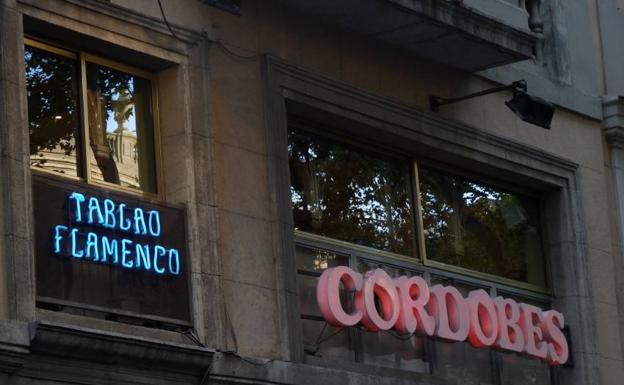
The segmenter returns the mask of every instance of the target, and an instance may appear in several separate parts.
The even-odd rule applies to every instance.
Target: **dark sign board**
[[[33,193],[35,220],[37,298],[40,303],[50,303],[114,314],[185,324],[190,321],[188,268],[185,227],[185,212],[183,208],[119,193],[115,193],[81,183],[33,175]]]

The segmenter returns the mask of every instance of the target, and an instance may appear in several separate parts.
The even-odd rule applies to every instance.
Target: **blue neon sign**
[[[159,210],[144,211],[141,207],[130,207],[126,204],[108,199],[101,200],[94,196],[88,197],[79,192],[73,192],[68,196],[70,224],[53,226],[52,243],[52,250],[54,254],[67,256],[76,259],[112,265],[127,269],[149,272],[159,275],[181,275],[180,251],[174,248],[167,248],[157,243],[161,235],[161,223]],[[97,228],[106,229],[105,233],[97,232]]]

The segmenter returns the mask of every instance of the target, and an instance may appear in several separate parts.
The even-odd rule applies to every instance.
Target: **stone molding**
[[[197,378],[203,375],[211,365],[215,351],[204,347],[166,342],[160,340],[74,326],[66,324],[47,322],[38,322],[0,321],[0,372],[29,377],[33,376],[48,379],[68,380],[73,376],[92,380],[97,384],[98,372],[105,373],[112,367],[118,372],[129,371],[166,372],[178,377]],[[87,374],[75,369],[80,366]],[[50,360],[58,363],[50,365]],[[76,362],[83,363],[76,366]]]
[[[171,33],[162,19],[149,16],[107,1],[95,0],[63,0],[63,2],[94,12],[98,14],[108,16],[117,19],[126,23],[130,23],[171,37]],[[174,31],[177,37],[183,40],[188,44],[192,44],[204,37],[205,33],[169,23]],[[17,0],[18,3],[25,4],[37,8],[48,10],[48,11],[58,9],[59,5],[54,5],[55,1],[28,0]]]
[[[210,363],[214,350],[193,345],[185,345],[149,338],[128,335],[46,321],[36,322],[36,331],[33,337],[30,348],[32,353],[60,356],[66,358],[92,361],[100,363],[124,366],[131,362],[132,367],[156,367],[160,370],[200,375]]]

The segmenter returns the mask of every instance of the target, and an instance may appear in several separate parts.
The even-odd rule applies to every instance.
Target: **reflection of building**
[[[110,147],[122,186],[139,187],[139,172],[137,158],[137,136],[122,126],[113,132],[107,132],[107,142]],[[59,146],[51,150],[46,150],[40,151],[36,154],[31,156],[31,166],[41,169],[56,172],[67,175],[76,176],[76,159],[75,152],[69,155]],[[102,175],[97,167],[92,167],[92,175],[98,179],[102,179]]]
[[[137,140],[136,135],[120,125],[113,133],[107,131],[107,141],[112,151],[112,155],[115,161],[121,184],[125,186],[139,186],[139,180],[137,156]]]
[[[30,157],[32,166],[38,168],[50,171],[58,172],[64,174],[73,176],[77,176],[76,163],[76,159],[75,152],[68,155],[59,145],[52,150],[46,150],[40,151]],[[73,139],[72,144],[73,146]]]
[[[624,164],[624,100],[622,7],[615,1],[464,0],[256,1],[161,1],[175,38],[163,19],[156,1],[53,1],[1,0],[0,9],[0,215],[0,384],[78,383],[203,384],[371,384],[612,385],[624,378]],[[48,306],[37,295],[36,278],[49,272],[35,270],[35,254],[51,246],[47,239],[36,247],[32,231],[44,211],[33,212],[31,180],[81,187],[86,184],[32,171],[27,159],[28,133],[23,117],[26,110],[20,52],[25,36],[98,57],[152,73],[160,112],[163,188],[148,197],[117,192],[119,197],[133,196],[135,206],[160,200],[186,212],[187,246],[191,316],[181,322],[150,318],[136,310],[130,315],[94,307]],[[288,189],[291,176],[288,154],[288,127],[393,158],[410,163],[408,185],[419,186],[416,171],[428,166],[433,170],[476,179],[539,201],[540,231],[526,230],[535,248],[542,247],[547,285],[538,287],[458,268],[452,259],[444,267],[426,258],[381,251],[361,243],[293,230],[292,203],[309,197]],[[543,362],[512,354],[387,332],[369,333],[357,327],[334,328],[317,315],[315,288],[319,271],[339,263],[364,271],[379,267],[393,276],[410,273],[466,291],[486,287],[490,293],[548,305],[564,314],[572,349],[572,364],[551,370]],[[555,104],[556,112],[550,131],[519,120],[503,103],[513,96],[507,91],[429,111],[429,95],[453,97],[525,79],[530,92]],[[98,141],[86,145],[86,159],[95,164],[94,145],[103,166],[112,158],[122,184],[137,185],[137,139],[129,122],[105,130],[106,117],[97,114]],[[324,209],[317,196],[330,182],[308,179],[312,227]],[[48,161],[41,167],[76,174],[60,148],[43,152]],[[469,225],[430,220],[428,229],[415,228],[425,238],[438,238],[448,224],[459,236]],[[525,215],[502,207],[499,219],[511,228]],[[130,276],[159,289],[162,282],[147,275]],[[48,278],[70,286],[73,277],[64,272]],[[96,88],[83,105],[98,106]],[[87,278],[73,290],[92,291]],[[405,218],[418,217],[417,205],[411,205]],[[207,4],[231,5],[232,14]],[[91,188],[109,195],[111,189],[100,184]],[[157,115],[146,102],[145,113]],[[466,254],[454,245],[458,259]]]

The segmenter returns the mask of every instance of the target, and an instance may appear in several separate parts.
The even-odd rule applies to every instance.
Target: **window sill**
[[[381,264],[392,265],[424,272],[426,271],[437,276],[448,277],[456,280],[488,287],[494,287],[506,292],[524,295],[535,296],[542,300],[550,300],[551,291],[549,288],[476,271],[427,259],[426,260],[393,253],[351,243],[301,231],[294,230],[295,242],[307,246],[329,249],[346,254],[352,254],[357,257],[375,261]]]
[[[73,330],[78,330],[82,333],[90,334],[92,338],[107,338],[107,336],[113,336],[118,339],[126,339],[140,341],[148,341],[160,345],[169,345],[184,349],[198,350],[202,351],[208,349],[199,346],[188,338],[183,333],[129,324],[101,319],[85,316],[65,313],[38,308],[36,310],[36,318],[39,325],[38,330],[43,326],[45,330],[47,326],[61,333],[69,332]]]

